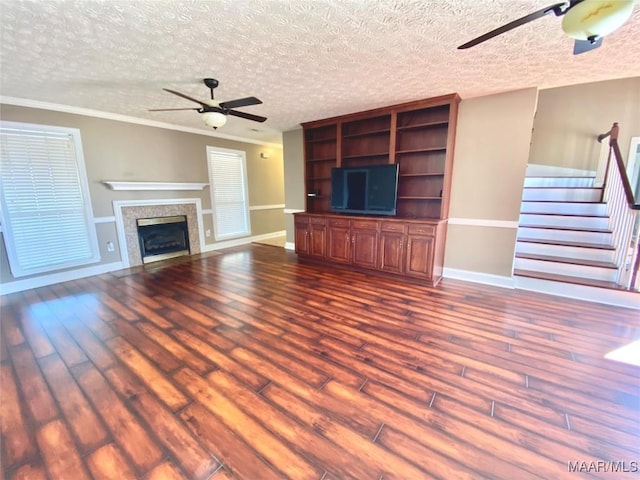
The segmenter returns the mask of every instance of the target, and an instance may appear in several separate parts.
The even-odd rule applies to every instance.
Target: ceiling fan
[[[163,90],[199,104],[199,108],[180,108],[150,109],[150,111],[194,110],[201,114],[205,124],[216,129],[224,125],[228,115],[234,116],[258,122],[264,122],[268,118],[240,111],[234,110],[235,108],[260,104],[263,102],[255,97],[249,97],[223,102],[219,102],[214,99],[214,90],[219,84],[218,80],[211,78],[206,78],[202,81],[210,90],[212,99],[198,100],[178,91],[165,88]]]
[[[630,17],[637,0],[571,0],[554,4],[517,19],[459,46],[458,49],[466,49],[472,47],[515,28],[552,13],[556,16],[564,16],[562,23],[562,29],[570,37],[575,39],[574,50],[574,55],[598,48],[602,43],[603,37],[613,32],[625,23]]]

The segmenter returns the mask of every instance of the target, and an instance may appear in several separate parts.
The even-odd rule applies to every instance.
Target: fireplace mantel
[[[108,181],[104,180],[100,182],[106,185],[113,190],[142,191],[140,190],[151,191],[170,190],[174,191],[181,190],[202,190],[210,184],[206,183],[190,182],[153,182],[131,181]]]

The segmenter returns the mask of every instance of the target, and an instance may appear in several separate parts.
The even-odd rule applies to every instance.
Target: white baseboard
[[[630,308],[640,311],[640,293],[621,290],[616,290],[578,285],[517,276],[508,277],[449,268],[443,268],[443,274],[444,278],[460,280],[513,289],[520,289],[569,298],[609,305]]]
[[[293,251],[295,250],[295,243],[293,242],[286,242],[285,245],[285,249]]]
[[[513,277],[508,277],[491,274],[463,270],[445,267],[443,270],[443,277],[448,278],[473,282],[506,288],[515,288],[514,280]]]
[[[112,263],[67,271],[4,283],[0,283],[0,295],[4,295],[63,282],[70,281],[123,269],[126,266],[121,262],[114,262]],[[231,240],[203,246],[202,252],[212,251],[250,243],[256,241],[264,240],[281,236],[286,235],[286,230]]]
[[[247,237],[243,237],[226,241],[217,242],[213,244],[210,244],[201,246],[201,250],[203,253],[247,244],[258,241],[274,238],[281,236],[286,235],[286,230],[282,230],[265,234]]]
[[[514,276],[516,288],[586,301],[640,310],[640,293],[622,290],[617,290],[551,281],[526,277],[522,277]]]
[[[124,268],[122,262],[114,262],[112,263],[99,265],[46,275],[42,275],[37,277],[9,282],[0,284],[0,295],[4,295],[23,291],[63,282],[75,280],[91,276],[98,275],[122,269]]]

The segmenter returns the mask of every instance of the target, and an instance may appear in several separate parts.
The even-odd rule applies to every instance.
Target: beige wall
[[[296,210],[305,210],[305,205],[304,165],[303,146],[303,129],[297,129],[283,133],[284,172],[286,208]],[[287,237],[287,242],[294,243],[294,228],[293,215],[289,214],[285,214]]]
[[[512,272],[515,245],[517,232],[517,228],[497,228],[449,224],[448,228],[445,255],[445,268],[455,269],[470,272],[510,277]]]
[[[206,147],[211,146],[246,151],[250,206],[281,206],[275,209],[251,211],[252,236],[281,231],[285,229],[283,209],[284,200],[283,155],[281,149],[267,146],[221,139],[215,137],[74,114],[8,105],[2,105],[1,112],[2,120],[78,128],[81,134],[94,217],[110,217],[114,215],[112,200],[133,200],[179,198],[200,198],[203,209],[211,209],[210,192],[208,187],[201,191],[112,191],[103,184],[102,180],[123,181],[194,182],[208,183]],[[119,252],[106,252],[106,245],[109,240],[118,245],[115,223],[96,224],[102,265],[120,261]],[[0,274],[2,283],[12,280],[6,261],[6,254],[0,251]],[[204,229],[212,229],[212,214],[203,214]],[[205,238],[205,246],[214,244],[214,236]],[[264,153],[269,158],[261,158],[260,153]]]
[[[445,256],[445,267],[494,275],[511,276],[518,219],[537,97],[537,89],[532,88],[507,93],[463,100],[460,104],[455,149],[450,210],[451,221],[448,228]]]
[[[541,90],[539,94],[538,109],[534,123],[534,129],[529,163],[568,167],[590,170],[596,170],[601,145],[595,140],[598,134],[608,131],[613,122],[619,122],[620,126],[619,144],[626,162],[631,137],[640,135],[640,77],[630,78]]]

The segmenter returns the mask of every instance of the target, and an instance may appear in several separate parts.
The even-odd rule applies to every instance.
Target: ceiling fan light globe
[[[227,118],[223,113],[217,112],[202,112],[202,118],[204,122],[207,126],[212,127],[215,129],[222,126],[226,124]]]
[[[587,40],[594,37],[603,37],[611,33],[620,27],[630,18],[635,4],[637,0],[584,0],[573,7],[564,15],[562,23],[562,30],[570,37],[579,40]]]

